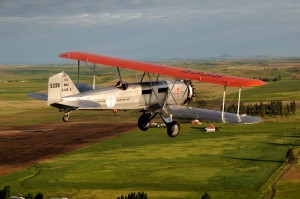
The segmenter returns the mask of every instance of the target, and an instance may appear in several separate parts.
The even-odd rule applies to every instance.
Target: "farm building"
[[[194,124],[203,124],[197,119],[194,120],[193,119],[191,123]]]
[[[205,128],[206,133],[207,132],[215,132],[216,131],[216,127],[214,125],[210,124]]]

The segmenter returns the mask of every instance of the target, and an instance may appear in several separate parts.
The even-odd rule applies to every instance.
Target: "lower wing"
[[[226,112],[225,111],[222,119],[222,113],[221,111],[217,111],[205,109],[188,107],[184,106],[173,105],[169,105],[169,106],[164,107],[163,111],[168,114],[172,114],[174,117],[190,119],[198,119],[201,121],[214,122],[232,124],[249,124],[262,122],[262,119],[258,117],[249,116],[245,115],[239,115],[231,113]]]
[[[93,101],[87,100],[78,100],[74,101],[58,101],[54,103],[50,104],[51,106],[59,108],[62,107],[67,107],[73,109],[95,109],[99,108],[99,104]],[[48,100],[48,96],[47,94],[35,93],[28,93],[27,96],[36,99],[46,101]]]
[[[93,101],[87,100],[77,100],[75,101],[62,101],[56,102],[52,104],[51,105],[51,106],[56,107],[67,107],[80,110],[80,109],[83,110],[96,109],[100,109],[100,107],[98,103]]]
[[[35,99],[46,101],[48,100],[48,95],[47,94],[35,93],[28,93],[27,96]]]

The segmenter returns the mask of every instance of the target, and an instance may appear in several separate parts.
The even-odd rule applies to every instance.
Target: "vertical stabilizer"
[[[61,101],[61,98],[64,97],[71,95],[78,94],[79,92],[78,90],[70,78],[66,73],[62,72],[61,72],[50,77],[48,83],[48,105],[50,105],[53,103]]]

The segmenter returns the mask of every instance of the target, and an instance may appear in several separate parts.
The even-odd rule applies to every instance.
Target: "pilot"
[[[121,88],[122,84],[122,81],[118,81],[116,85],[115,86],[115,87],[120,88]]]
[[[121,81],[118,81],[116,85],[115,86],[115,87],[123,90],[127,90],[128,88],[128,83],[125,83]]]
[[[127,90],[128,88],[128,83],[122,83],[122,88],[123,90]]]

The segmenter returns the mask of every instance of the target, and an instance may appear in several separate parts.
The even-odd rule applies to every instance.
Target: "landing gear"
[[[64,123],[65,122],[68,122],[69,120],[69,116],[72,111],[76,109],[63,109],[65,113],[62,119]]]
[[[68,122],[69,118],[69,113],[67,113],[63,116],[62,120],[65,122]]]
[[[163,116],[162,113],[159,113],[159,114],[163,120],[167,127],[167,132],[168,136],[173,138],[177,136],[180,132],[180,125],[178,122],[174,121],[172,121],[172,116],[171,114],[169,118]],[[157,112],[153,114],[147,113],[144,112],[140,117],[138,121],[138,126],[140,130],[145,131],[149,129],[149,124],[152,119],[158,114]]]
[[[161,114],[160,115],[167,127],[167,132],[168,136],[173,138],[177,136],[180,132],[180,124],[177,122],[172,120],[172,115],[171,113],[169,118],[165,117]]]
[[[142,115],[141,115],[138,121],[138,126],[140,130],[145,131],[149,129],[149,125],[151,114],[144,114]]]
[[[180,132],[180,124],[178,122],[174,121],[171,121],[173,122],[167,124],[167,132],[168,136],[173,138],[177,136]]]

